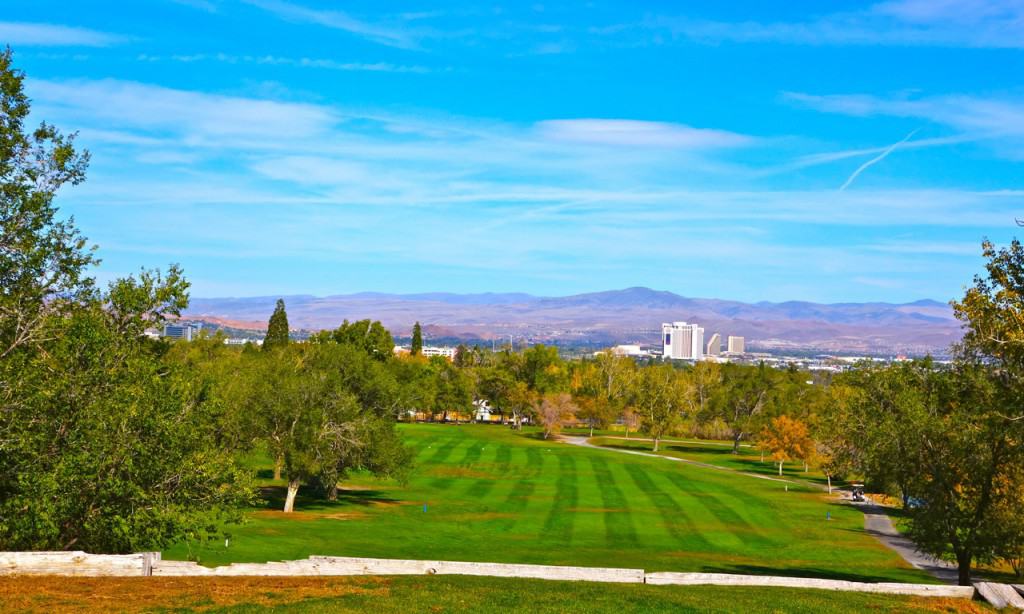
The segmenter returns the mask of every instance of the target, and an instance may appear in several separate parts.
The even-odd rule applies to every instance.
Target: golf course
[[[360,475],[349,476],[335,503],[300,493],[295,514],[280,513],[284,482],[273,482],[270,459],[259,460],[265,503],[247,513],[245,523],[229,527],[230,541],[210,546],[182,543],[164,552],[165,559],[196,559],[205,565],[299,559],[314,555],[429,559],[641,568],[650,571],[686,571],[815,577],[859,581],[935,582],[929,575],[914,569],[863,531],[863,513],[830,497],[807,482],[770,480],[706,467],[545,440],[530,430],[519,432],[495,425],[403,424],[400,433],[416,454],[415,467],[406,484]],[[751,452],[731,463],[756,462]],[[666,444],[666,454],[682,454],[673,445]],[[710,447],[704,454],[727,458]],[[766,463],[763,472],[771,474],[772,466]]]

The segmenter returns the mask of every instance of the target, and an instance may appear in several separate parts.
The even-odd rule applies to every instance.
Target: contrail
[[[901,140],[888,147],[877,156],[866,162],[856,169],[849,177],[839,189],[839,191],[844,191],[863,171],[887,157],[891,153],[901,145],[910,140],[920,129],[920,128],[914,130]]]

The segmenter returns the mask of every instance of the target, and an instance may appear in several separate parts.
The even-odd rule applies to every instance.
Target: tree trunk
[[[778,466],[778,475],[781,476],[783,475],[783,461],[780,460]]]
[[[968,554],[957,553],[958,573],[958,584],[961,586],[971,586],[971,565],[973,557]]]
[[[760,456],[760,461],[763,465],[764,461],[764,451],[762,448]]]
[[[300,484],[299,478],[293,478],[289,480],[284,508],[284,513],[292,513],[294,510],[294,504]]]
[[[809,470],[808,464],[805,460],[804,462],[804,473],[807,473]]]
[[[653,452],[657,452],[659,449],[660,438],[654,436],[653,441],[654,443],[653,448]]]
[[[276,481],[281,479],[281,474],[282,470],[283,460],[282,456],[278,455],[276,458],[275,462],[273,478]]]
[[[594,430],[594,426],[592,423],[590,426],[590,436],[592,439]]]
[[[732,454],[739,454],[740,448],[740,442],[742,438],[742,432],[734,435],[733,438],[733,443]]]
[[[329,487],[327,494],[327,499],[332,502],[337,501],[338,495],[338,487],[336,482]]]
[[[828,489],[828,494],[832,494],[832,490],[831,479],[830,475],[827,475]]]

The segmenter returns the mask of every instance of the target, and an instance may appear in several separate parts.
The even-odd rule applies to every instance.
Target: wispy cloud
[[[81,142],[94,151],[90,181],[71,192],[76,213],[101,245],[116,244],[120,260],[158,250],[157,257],[180,253],[184,262],[229,261],[222,279],[245,280],[247,272],[299,258],[308,270],[332,275],[355,264],[386,275],[373,283],[398,287],[426,274],[430,284],[459,274],[491,288],[497,272],[508,289],[542,277],[570,284],[583,275],[599,280],[616,267],[636,283],[658,284],[658,277],[644,277],[651,261],[687,262],[686,280],[710,294],[750,295],[749,279],[731,286],[719,266],[737,267],[773,282],[770,298],[791,298],[807,279],[897,279],[909,293],[922,286],[937,257],[955,259],[964,280],[971,274],[959,242],[1011,223],[1024,205],[1024,192],[939,189],[766,189],[749,180],[746,167],[720,167],[723,158],[741,155],[776,158],[788,142],[778,139],[766,153],[759,137],[674,123],[633,120],[560,119],[534,123],[386,111],[206,93],[115,80],[28,81],[28,91],[42,117],[81,130]],[[329,281],[275,280],[300,291],[325,291]],[[170,211],[191,220],[187,234],[165,223]],[[146,228],[146,240],[126,240],[125,228]],[[268,283],[263,275],[253,274],[250,294]],[[386,241],[398,228],[404,240]],[[201,293],[216,293],[214,280]],[[797,296],[815,298],[810,289]]]
[[[247,64],[271,66],[289,66],[351,72],[379,72],[424,74],[438,71],[438,69],[420,65],[395,64],[388,62],[360,62],[306,57],[298,58],[269,55],[256,56],[219,53],[199,53],[195,54],[175,54],[167,56],[147,54],[141,54],[136,58],[140,61],[149,62],[171,61],[183,63],[206,62],[219,62],[229,64]],[[444,68],[439,71],[447,71],[451,68]]]
[[[353,17],[347,13],[337,10],[323,10],[310,8],[281,0],[244,0],[246,3],[269,12],[286,21],[314,24],[333,29],[344,31],[383,45],[402,48],[413,48],[417,46],[416,41],[407,30],[397,26],[387,26],[370,23]]]
[[[876,3],[863,10],[837,12],[801,21],[770,22],[752,21],[732,22],[665,16],[652,17],[644,24],[649,28],[666,31],[670,36],[705,42],[776,43],[815,45],[902,45],[995,48],[1024,48],[1024,5],[1018,0],[893,0]]]
[[[536,125],[542,137],[555,141],[597,145],[655,147],[694,149],[734,147],[752,144],[756,140],[751,137],[727,131],[704,129],[673,123],[619,119],[568,119],[543,121]]]
[[[14,46],[70,46],[103,47],[125,42],[127,38],[119,35],[83,28],[55,24],[0,21],[0,41],[6,44]]]

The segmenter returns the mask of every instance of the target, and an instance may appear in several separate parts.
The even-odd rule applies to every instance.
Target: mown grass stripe
[[[638,540],[629,503],[619,487],[607,461],[596,454],[591,454],[589,459],[597,486],[602,498],[605,510],[603,514],[606,538],[610,545],[625,544],[635,545]]]
[[[762,547],[770,547],[776,545],[776,541],[767,537],[760,529],[741,515],[738,510],[744,505],[740,498],[723,495],[723,489],[717,484],[713,485],[705,482],[690,480],[679,474],[668,474],[668,478],[677,488],[690,490],[696,492],[702,504],[706,507],[718,518],[720,523],[731,531],[742,543]]]
[[[511,466],[516,468],[515,473],[520,476],[513,484],[511,489],[502,502],[499,512],[508,515],[498,526],[500,531],[509,531],[521,520],[520,516],[527,506],[536,489],[537,483],[533,475],[527,473],[526,468],[532,465],[541,465],[543,461],[537,450],[532,448],[518,448],[513,452],[513,457],[516,461]]]
[[[700,551],[709,549],[709,542],[695,529],[685,511],[668,493],[659,487],[646,473],[651,470],[649,466],[644,466],[634,463],[629,463],[625,467],[630,477],[639,490],[644,493],[660,514],[664,527],[681,548]]]
[[[571,542],[576,516],[570,509],[576,507],[578,503],[578,491],[576,467],[576,459],[573,453],[566,451],[558,451],[558,474],[555,495],[542,530],[542,538],[566,544]]]

